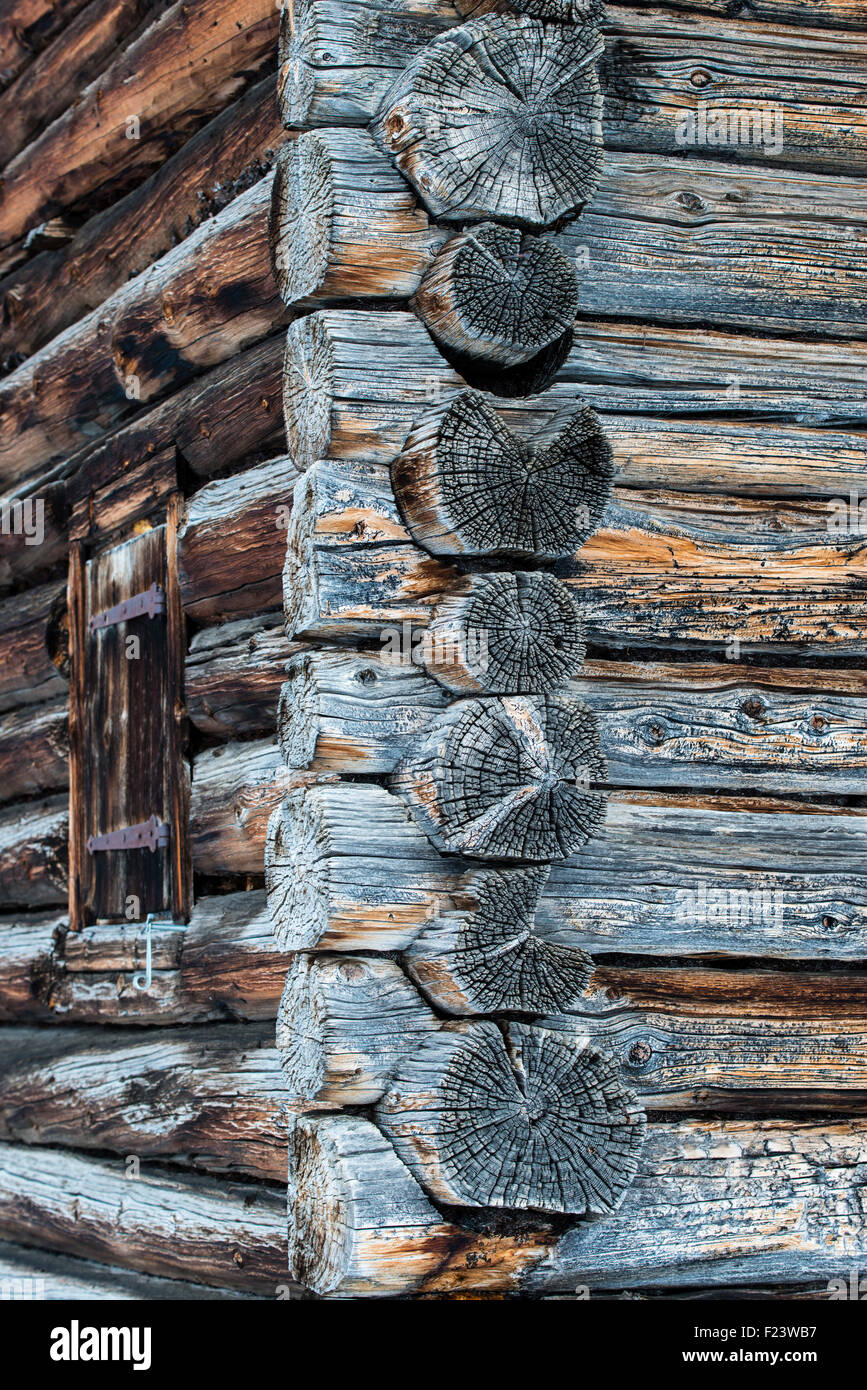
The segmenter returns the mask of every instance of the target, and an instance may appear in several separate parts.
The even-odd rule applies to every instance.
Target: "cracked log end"
[[[439,1023],[397,964],[386,958],[298,953],[288,973],[278,1015],[276,1041],[292,1104],[325,1106],[368,1105],[380,1098],[399,1057],[418,1043],[422,1035],[439,1027]]]
[[[445,688],[461,693],[527,694],[551,692],[576,675],[584,662],[585,648],[583,625],[577,602],[566,585],[553,576],[536,572],[502,572],[466,577],[459,592],[445,596],[436,607],[428,629],[424,650],[427,669]]]
[[[526,16],[487,16],[446,32],[417,54],[386,96],[371,130],[377,140],[393,157],[434,215],[446,220],[497,220],[540,229],[579,211],[595,191],[602,160],[602,100],[594,63],[605,47],[596,27],[591,22],[557,27]]]
[[[311,132],[283,146],[276,161],[269,229],[274,275],[281,297],[287,305],[293,305],[320,290],[326,278],[334,212],[334,195],[330,154],[327,144],[317,133]]]
[[[276,943],[281,950],[296,951],[313,947],[323,938],[328,926],[328,886],[321,880],[320,857],[327,834],[320,811],[320,804],[315,797],[306,798],[303,790],[290,793],[273,811],[268,822],[265,853],[265,877],[269,909]]]
[[[355,1116],[298,1117],[289,1133],[288,1196],[289,1270],[294,1279],[317,1294],[334,1297],[367,1296],[397,1296],[410,1292],[443,1261],[456,1234],[438,1215],[392,1147],[372,1123]]]
[[[573,554],[597,528],[609,496],[614,468],[611,449],[594,412],[586,407],[571,416],[552,440],[534,452],[512,433],[483,395],[465,390],[446,407],[427,411],[412,431],[392,470],[393,486],[405,520],[416,542],[435,555],[506,555],[557,558]]]
[[[549,239],[523,234],[516,228],[484,223],[453,238],[444,247],[420,285],[414,305],[439,346],[454,353],[482,359],[508,367],[527,362],[573,327],[578,303],[578,277],[573,263]]]
[[[325,327],[319,315],[309,314],[294,321],[288,329],[283,372],[283,409],[288,452],[301,472],[314,462],[328,455],[331,436],[331,411],[333,396],[333,355]]]
[[[416,982],[434,1004],[454,1014],[479,1014],[509,1011],[533,1013],[560,1012],[576,1006],[587,987],[593,970],[592,958],[584,952],[548,941],[535,928],[535,909],[550,868],[544,867],[526,869],[482,871],[473,875],[465,890],[419,935],[404,954],[405,965]]]
[[[606,1214],[615,1210],[636,1171],[644,1134],[644,1115],[634,1095],[621,1084],[616,1063],[583,1038],[568,1039],[532,1025],[484,1023],[450,1025],[402,1060],[388,1091],[376,1109],[376,1119],[418,1181],[434,1198],[460,1206],[493,1207],[579,1215]]]
[[[605,779],[606,767],[593,714],[578,700],[564,696],[508,697],[457,701],[431,725],[415,754],[401,762],[391,779],[391,787],[403,797],[437,849],[487,859],[546,861],[568,857],[598,831],[604,816],[605,798],[589,784]]]

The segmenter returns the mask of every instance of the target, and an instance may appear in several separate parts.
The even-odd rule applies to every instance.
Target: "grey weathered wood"
[[[156,1278],[115,1267],[0,1242],[0,1284],[6,1297],[37,1297],[51,1302],[88,1301],[234,1301],[259,1297],[228,1290],[219,1290],[179,1280]]]
[[[274,740],[250,743],[241,741],[218,745],[203,751],[195,761],[192,780],[190,833],[195,868],[199,873],[261,873],[266,828],[269,814],[303,774],[292,774],[283,763]]]
[[[395,1296],[411,1292],[446,1256],[457,1231],[439,1216],[386,1139],[370,1121],[356,1116],[299,1116],[290,1130],[288,1200],[289,1226],[289,1269],[292,1277],[321,1296]]]
[[[435,845],[443,851],[487,859],[546,861],[569,856],[598,832],[604,820],[605,798],[597,787],[608,775],[593,715],[583,703],[565,694],[542,697],[509,696],[455,701],[429,725],[415,747],[389,777],[389,786],[403,797]]]
[[[376,1119],[425,1190],[441,1200],[461,1206],[499,1207],[589,1215],[615,1211],[636,1170],[644,1134],[644,1115],[635,1097],[620,1081],[612,1060],[583,1037],[566,1038],[534,1026],[510,1023],[502,1031],[490,1022],[451,1025],[433,1034],[399,1062],[395,1077],[375,1111]]]
[[[277,162],[271,213],[270,233],[275,279],[285,303],[292,307],[350,298],[406,298],[413,293],[447,234],[432,226],[403,179],[366,132],[334,129],[306,133],[283,147]]]
[[[371,130],[437,217],[462,222],[491,218],[541,228],[580,211],[595,189],[602,153],[602,98],[594,64],[605,48],[597,28],[589,23],[547,26],[528,16],[486,16],[444,33],[415,55],[384,98]]]
[[[817,690],[815,673],[780,668],[703,666],[691,662],[659,669],[607,662],[604,671],[560,682],[561,689],[582,701],[594,714],[610,783],[632,786],[815,792],[857,795],[863,783],[867,738],[867,682],[856,673],[847,691]],[[450,696],[427,676],[420,660],[429,649],[424,630],[394,631],[378,652],[324,647],[293,657],[280,700],[277,731],[285,759],[291,767],[334,772],[389,773],[418,746],[423,732],[446,707]]]
[[[277,1048],[284,1074],[288,1102],[302,1109],[326,1109],[348,1105],[367,1105],[379,1099],[401,1056],[440,1024],[396,962],[386,958],[297,953],[289,969],[277,1019]]]
[[[22,906],[28,908],[65,903],[67,897],[68,877],[68,796],[59,795],[43,800],[13,805],[0,810],[0,903],[5,908]]]
[[[750,648],[771,645],[781,650],[860,652],[864,650],[865,541],[857,525],[836,525],[828,503],[797,502],[785,507],[765,501],[716,496],[712,505],[702,494],[663,493],[658,490],[616,489],[598,528],[577,554],[578,567],[567,580],[581,603],[588,639],[609,645],[668,643],[685,647],[701,643]],[[327,639],[364,635],[382,640],[383,629],[406,622],[423,626],[453,583],[455,571],[410,543],[383,466],[334,460],[311,467],[296,486],[284,574],[284,607],[290,636]]]
[[[123,1160],[83,1158],[58,1149],[3,1144],[0,1148],[0,1232],[5,1238],[162,1276],[276,1296],[279,1287],[292,1288],[287,1276],[284,1201],[278,1187],[234,1183],[199,1175],[170,1176],[165,1171],[143,1169],[137,1178],[129,1180]]]
[[[825,344],[778,339],[757,339],[716,331],[684,332],[662,326],[632,326],[583,320],[572,351],[546,395],[517,403],[491,398],[499,415],[513,428],[536,434],[560,412],[584,404],[602,412],[631,412],[664,416],[755,416],[813,425],[867,420],[860,384],[867,362],[867,351],[861,343]],[[408,313],[329,309],[297,319],[287,333],[284,403],[288,451],[300,469],[328,456],[390,464],[399,453],[419,415],[466,386],[460,375],[446,363],[418,320]],[[851,440],[852,448],[863,448],[860,438]],[[751,491],[757,481],[752,468]]]
[[[68,784],[67,703],[57,704],[53,702],[0,715],[0,802],[36,795],[61,788]]]
[[[65,614],[65,593],[55,582],[0,601],[0,635],[3,645],[3,661],[0,667],[0,709],[10,709],[20,705],[67,697],[68,683],[61,673],[64,658],[62,625]]]
[[[226,738],[246,734],[267,732],[275,726],[278,701],[287,664],[296,647],[285,637],[280,613],[268,613],[203,628],[191,639],[185,666],[185,696],[188,715],[192,723],[202,731]]]
[[[571,329],[578,307],[578,281],[574,262],[549,239],[522,233],[518,228],[484,222],[452,237],[443,247],[419,284],[413,304],[423,321],[443,349],[511,367],[526,362]]]
[[[7,917],[0,918],[0,1019],[4,1023],[20,1019],[30,1021],[50,1016],[50,1010],[44,998],[47,982],[51,976],[52,959],[56,946],[56,934],[64,925],[64,917],[54,914]]]
[[[841,960],[859,960],[867,916],[863,814],[856,810],[819,808],[809,803],[763,802],[756,799],[616,792],[609,794],[604,833],[590,841],[574,859],[554,864],[538,901],[534,931],[549,941],[598,954],[626,952],[679,958],[688,955]],[[467,887],[469,862],[439,855],[397,797],[374,785],[340,783],[299,789],[279,805],[271,817],[266,858],[269,907],[280,949],[402,950]]]
[[[102,1150],[141,1158],[168,1158],[208,1170],[242,1173],[278,1182],[286,1180],[284,1107],[286,1095],[270,1023],[242,1028],[230,1023],[207,1028],[148,1029],[143,1036],[134,1029],[90,1028],[5,1028],[0,1033],[4,1086],[0,1109],[0,1138],[7,1142]]]
[[[458,891],[443,900],[440,910],[407,947],[402,960],[407,970],[428,998],[440,1008],[457,1015],[510,1011],[540,1013],[549,1008],[577,1008],[592,971],[591,959],[582,951],[549,941],[536,924],[537,901],[549,875],[548,867],[509,870],[488,870],[466,875]],[[546,1000],[559,1001],[546,1007]]]
[[[596,414],[587,407],[552,421],[546,433],[529,443],[516,437],[481,392],[463,392],[448,402],[444,409],[435,407],[417,419],[392,467],[392,482],[402,514],[415,541],[434,555],[564,557],[578,550],[597,527],[609,496],[613,467],[612,454]]]

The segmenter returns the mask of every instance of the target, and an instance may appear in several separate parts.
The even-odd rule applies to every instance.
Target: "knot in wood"
[[[486,16],[441,35],[416,56],[386,96],[371,131],[422,195],[432,212],[443,219],[465,221],[494,219],[541,228],[579,210],[594,192],[601,163],[601,95],[594,63],[605,47],[596,27],[587,21],[569,25],[548,25],[528,16]]]

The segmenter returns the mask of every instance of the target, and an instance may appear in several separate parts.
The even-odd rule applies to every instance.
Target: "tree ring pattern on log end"
[[[286,668],[287,679],[281,689],[278,699],[277,724],[278,740],[282,757],[287,766],[294,769],[308,768],[314,756],[316,741],[316,719],[319,711],[315,685],[310,676],[310,657],[308,653],[299,653],[291,659]]]
[[[605,812],[605,796],[589,784],[604,780],[606,768],[594,715],[576,698],[555,695],[544,697],[502,697],[457,701],[431,725],[417,756],[404,760],[391,778],[394,789],[403,796],[437,849],[488,859],[543,861],[565,858],[582,846],[600,828]]]
[[[568,23],[576,23],[602,19],[604,12],[604,0],[454,0],[455,8],[459,14],[468,18],[485,13],[507,13],[518,12],[544,21]]]
[[[547,867],[480,871],[473,876],[464,893],[453,895],[454,907],[443,907],[438,917],[407,948],[404,959],[411,976],[435,1005],[454,1014],[467,1014],[504,1012],[559,1013],[575,1006],[588,985],[593,969],[592,958],[582,951],[546,940],[535,931],[535,913],[539,896],[551,870]]]
[[[276,1028],[276,1041],[280,1062],[289,1087],[289,1101],[307,1100],[318,1095],[325,1075],[325,1028],[318,1005],[318,995],[311,978],[311,970],[316,967],[307,954],[298,953],[287,975],[279,1006]]]
[[[454,352],[508,366],[526,363],[572,327],[578,307],[578,278],[573,262],[549,239],[526,234],[514,227],[485,222],[453,238],[439,254],[419,287],[414,304],[437,343]]]
[[[634,1095],[621,1082],[616,1061],[580,1035],[571,1039],[531,1025],[509,1024],[502,1031],[491,1022],[445,1029],[401,1061],[390,1088],[377,1108],[377,1119],[407,1166],[432,1196],[459,1205],[544,1211],[576,1215],[607,1214],[615,1210],[636,1172],[644,1135],[645,1117]]]
[[[548,25],[527,16],[487,16],[446,32],[417,54],[386,96],[371,131],[395,161],[436,217],[462,221],[495,219],[541,229],[579,211],[595,191],[602,160],[602,97],[594,64],[605,46],[594,24]]]
[[[579,672],[585,657],[584,629],[578,606],[568,587],[552,575],[536,572],[500,572],[470,577],[467,594],[449,595],[437,606],[429,627],[429,671],[446,688],[465,689],[471,680],[478,691],[496,694],[551,693]],[[457,675],[447,662],[453,652],[461,655]]]
[[[416,542],[437,555],[509,555],[554,558],[572,555],[596,530],[609,497],[614,468],[612,452],[595,412],[585,406],[573,415],[552,441],[535,453],[510,430],[480,393],[465,391],[443,411],[428,412],[410,434],[393,468],[394,487],[407,524]]]
[[[329,151],[325,142],[314,132],[309,132],[282,147],[276,162],[269,226],[269,237],[275,281],[286,305],[293,305],[318,289],[325,277],[333,211],[333,191]]]

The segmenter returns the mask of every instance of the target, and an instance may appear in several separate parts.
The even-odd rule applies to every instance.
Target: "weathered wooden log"
[[[193,725],[205,732],[227,738],[266,732],[274,728],[286,668],[296,649],[286,638],[278,614],[263,615],[205,628],[193,635],[185,666],[185,698],[188,715]]]
[[[215,15],[209,0],[193,0],[167,9],[138,37],[56,122],[16,156],[4,171],[4,201],[0,216],[0,247],[9,244],[56,208],[75,208],[98,190],[123,189],[158,165],[203,118],[216,111],[245,86],[249,76],[268,64],[277,30],[277,14],[270,0],[242,0],[231,12]],[[35,165],[42,171],[37,185],[31,175]]]
[[[286,532],[297,470],[291,458],[282,457],[204,486],[190,500],[178,540],[179,581],[181,600],[187,614],[198,621],[211,621],[278,607],[281,599],[280,572],[285,556]]]
[[[28,707],[0,716],[0,803],[63,788],[68,782],[67,708],[64,702]]]
[[[16,706],[64,697],[67,691],[67,683],[61,673],[63,662],[63,624],[65,617],[65,597],[63,591],[55,582],[9,598],[0,603],[0,637],[2,641],[3,661],[0,665],[0,708],[8,709]]]
[[[95,544],[132,525],[138,518],[151,516],[163,498],[179,489],[178,458],[196,475],[205,477],[250,455],[278,456],[283,450],[280,410],[282,343],[275,336],[219,366],[128,425],[73,456],[65,470],[64,487],[70,510],[69,537]]]
[[[451,238],[438,254],[419,285],[414,302],[418,314],[443,350],[508,366],[525,363],[572,328],[578,305],[578,281],[574,263],[551,240],[523,233],[519,229],[495,223],[482,223]]]
[[[207,749],[194,761],[191,795],[190,833],[196,871],[206,873],[261,873],[268,817],[283,797],[304,777],[304,773],[292,773],[284,764],[275,741],[236,742]]]
[[[535,556],[542,559],[568,556],[580,548],[597,527],[609,497],[613,467],[612,453],[595,412],[586,408],[553,423],[548,437],[529,447],[513,435],[484,396],[477,392],[463,392],[442,408],[429,409],[414,426],[392,468],[392,480],[399,505],[414,540],[434,555],[492,555]]]
[[[445,1026],[400,1060],[392,1083],[375,1109],[376,1118],[398,1153],[427,1192],[450,1204],[571,1213],[578,1215],[607,1214],[616,1209],[637,1169],[644,1133],[644,1115],[634,1095],[623,1086],[611,1058],[580,1036],[568,1039],[535,1026],[508,1023],[502,1031],[490,1022]]]
[[[3,1144],[0,1148],[0,1230],[5,1238],[165,1276],[274,1295],[279,1287],[292,1287],[286,1273],[285,1215],[280,1190],[195,1175],[172,1176],[145,1168],[134,1181],[129,1179],[122,1161],[78,1157],[62,1150]]]
[[[431,722],[414,751],[398,765],[388,782],[406,801],[433,842],[442,851],[489,859],[518,859],[538,861],[567,857],[598,832],[604,818],[605,799],[595,785],[606,779],[606,767],[593,714],[581,702],[563,694],[544,697],[504,697],[456,701]]]
[[[412,59],[385,97],[371,130],[437,217],[460,222],[494,219],[542,228],[579,212],[593,193],[601,164],[602,100],[594,64],[605,49],[602,38],[594,25],[547,26],[527,16],[484,16],[437,37]]]
[[[379,1099],[401,1056],[419,1043],[424,1035],[439,1028],[439,1021],[395,962],[386,958],[298,953],[289,970],[278,1014],[276,1040],[290,1103],[304,1110],[349,1105],[367,1105]]]
[[[52,43],[42,50],[0,97],[0,168],[4,168],[29,140],[71,106],[91,80],[99,76],[116,48],[124,46],[140,21],[146,17],[150,6],[146,0],[91,0]]]
[[[33,256],[0,282],[0,361],[13,352],[29,355],[88,312],[98,307],[130,278],[141,273],[268,168],[285,138],[275,107],[275,78],[269,75],[187,140],[151,177],[87,221],[64,246]]]
[[[599,411],[633,411],[670,416],[769,415],[801,423],[864,422],[867,414],[857,383],[867,366],[867,350],[860,344],[809,345],[783,340],[758,341],[720,332],[681,333],[671,329],[582,322],[579,336],[557,379],[543,396],[517,403],[492,398],[495,409],[509,427],[527,437],[540,434],[560,412],[585,404]],[[392,464],[416,421],[432,405],[465,388],[465,382],[442,357],[417,319],[410,314],[327,309],[294,321],[287,335],[284,405],[288,451],[301,469],[327,457]]]
[[[677,957],[693,954],[839,960],[858,960],[865,923],[863,813],[784,801],[613,791],[608,798],[605,829],[571,860],[554,863],[537,903],[534,930],[548,941],[593,953],[630,952]],[[451,907],[454,894],[466,894],[470,862],[438,854],[399,798],[372,784],[338,783],[298,789],[271,814],[265,860],[269,907],[278,944],[282,950],[382,951],[406,949],[426,926]]]
[[[540,895],[550,873],[547,866],[509,870],[489,870],[467,875],[459,891],[445,899],[435,920],[422,929],[406,949],[403,961],[412,977],[434,1004],[450,1013],[462,1015],[510,1011],[536,1013],[545,1012],[544,1000],[558,1000],[557,1009],[575,1008],[593,973],[590,957],[582,951],[549,941],[536,925],[536,913]]]
[[[7,910],[11,906],[35,907],[64,903],[67,894],[68,876],[67,834],[68,830],[67,797],[62,795],[36,802],[0,809],[0,901]]]
[[[800,503],[787,506],[717,496],[712,507],[705,496],[617,489],[599,528],[577,554],[578,566],[566,580],[580,599],[588,639],[610,646],[666,642],[682,648],[699,643],[754,648],[773,643],[777,649],[863,651],[864,537],[850,525],[835,527],[827,504]],[[453,587],[455,571],[410,543],[382,467],[328,460],[309,470],[296,486],[284,574],[284,609],[291,638],[381,637],[384,630],[405,623],[427,625],[431,611]]]
[[[857,794],[864,778],[866,752],[864,680],[851,672],[846,695],[816,690],[810,673],[758,667],[731,670],[688,663],[659,669],[605,661],[601,666],[561,685],[565,693],[581,700],[594,714],[611,784],[654,787],[759,788],[780,792]],[[447,706],[449,696],[425,676],[426,629],[401,633],[395,628],[380,652],[322,648],[297,654],[289,664],[278,710],[278,737],[288,766],[320,772],[389,773],[418,746],[422,733]]]
[[[87,0],[9,0],[0,19],[0,88],[6,88],[23,68],[27,66],[54,38],[59,31],[71,21]]]
[[[212,1289],[180,1280],[156,1278],[101,1264],[0,1242],[0,1282],[7,1297],[37,1298],[49,1301],[228,1301],[249,1300],[260,1297],[235,1291]]]
[[[51,458],[82,446],[98,427],[103,430],[131,411],[134,405],[187,382],[196,372],[216,365],[287,320],[287,312],[273,283],[267,243],[267,218],[274,175],[270,172],[162,258],[154,267],[128,282],[107,301],[39,351],[0,384],[0,400],[4,414],[0,443],[0,475],[11,482],[32,474]],[[221,283],[221,294],[203,296],[200,286],[212,277]],[[243,294],[231,293],[230,284],[243,285]],[[227,281],[226,266],[231,266],[232,279]]]
[[[801,8],[795,22],[813,27],[782,29],[722,10],[719,0],[711,0],[692,16],[617,5],[606,24],[606,50],[602,71],[606,100],[602,126],[607,149],[637,149],[677,155],[705,151],[712,159],[720,145],[695,141],[701,100],[709,111],[766,112],[770,83],[782,126],[772,109],[751,140],[725,137],[728,158],[746,161],[785,159],[803,168],[845,173],[863,169],[859,126],[853,126],[847,89],[857,81],[863,59],[863,37],[815,28],[815,17]],[[294,23],[285,25],[287,37],[281,74],[281,104],[286,125],[366,125],[377,113],[396,76],[413,61],[438,30],[460,22],[443,15],[439,3],[401,9],[399,24],[385,0],[343,0],[343,4],[311,3],[295,7]],[[771,18],[794,18],[782,4]],[[689,145],[689,116],[693,117],[694,144]],[[852,6],[848,8],[850,26],[858,28]],[[706,12],[713,4],[721,11],[712,18]],[[812,89],[821,84],[821,99]]]
[[[50,1017],[50,1009],[44,998],[45,984],[50,977],[52,961],[56,945],[56,934],[64,925],[65,918],[55,914],[0,919],[0,1021],[5,1023],[20,1020],[30,1021]]]
[[[334,129],[306,133],[282,149],[277,162],[270,227],[275,280],[286,305],[292,306],[350,298],[408,298],[413,292],[447,234],[431,225],[402,178],[365,132]]]
[[[335,1297],[404,1295],[410,1292],[445,1259],[457,1231],[439,1216],[388,1142],[370,1121],[354,1116],[298,1117],[290,1131],[288,1199],[289,1227],[289,1270],[295,1280],[321,1295]]]
[[[236,1172],[281,1182],[286,1176],[285,1124],[283,1118],[284,1087],[270,1023],[244,1028],[231,1024],[207,1028],[150,1030],[143,1038],[135,1030],[4,1028],[0,1034],[4,1087],[0,1110],[0,1138],[7,1142],[99,1149],[142,1159],[168,1157],[208,1170]]]
[[[0,498],[0,517],[3,521],[0,536],[0,591],[41,583],[63,568],[66,559],[67,531],[69,510],[62,480],[41,479],[17,492],[11,492]]]

